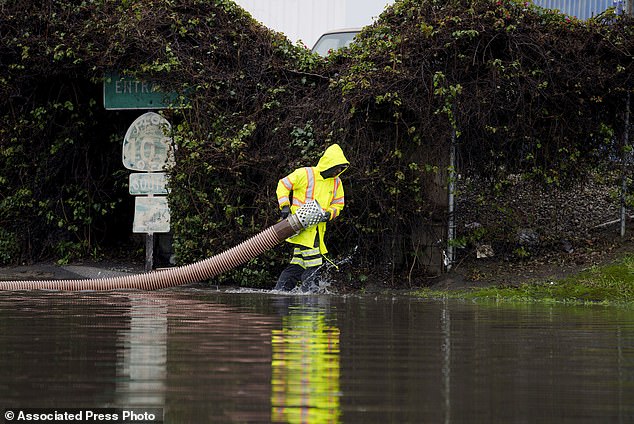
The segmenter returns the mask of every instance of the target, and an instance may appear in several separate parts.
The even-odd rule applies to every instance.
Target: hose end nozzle
[[[287,218],[292,227],[296,232],[296,233],[304,229],[317,224],[323,220],[324,213],[317,200],[313,200],[303,205],[292,215]]]

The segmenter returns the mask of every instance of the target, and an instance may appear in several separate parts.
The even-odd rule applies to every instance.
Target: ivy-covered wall
[[[451,133],[457,134],[459,173],[495,181],[512,172],[559,186],[583,177],[607,159],[621,156],[625,97],[632,89],[633,19],[611,13],[583,22],[515,0],[399,0],[361,33],[353,47],[322,59],[261,26],[230,0],[90,0],[81,2],[24,0],[0,6],[0,225],[0,261],[7,263],[74,251],[85,254],[125,236],[118,231],[123,215],[131,220],[120,156],[120,141],[135,115],[102,110],[100,92],[104,72],[115,69],[160,82],[165,89],[182,93],[188,107],[163,112],[174,127],[177,163],[169,172],[170,204],[177,256],[183,264],[223,251],[277,221],[276,180],[298,166],[315,164],[326,145],[340,143],[352,165],[345,175],[346,210],[329,230],[328,243],[334,257],[351,259],[354,275],[419,276],[428,272],[429,241],[443,236],[447,205],[442,198]],[[220,278],[252,284],[271,284],[284,261],[283,247],[262,255],[252,263]]]

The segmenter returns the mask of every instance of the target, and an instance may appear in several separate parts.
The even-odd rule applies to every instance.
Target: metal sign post
[[[145,253],[146,251],[145,264],[145,271],[150,272],[154,267],[154,233],[147,233],[145,239],[146,243]]]
[[[627,191],[627,173],[628,165],[631,160],[632,155],[631,152],[631,147],[629,141],[630,108],[630,94],[628,91],[626,101],[626,106],[624,124],[623,145],[622,168],[622,182],[621,193],[620,230],[620,236],[624,238],[626,229],[626,211],[627,207],[626,203]]]

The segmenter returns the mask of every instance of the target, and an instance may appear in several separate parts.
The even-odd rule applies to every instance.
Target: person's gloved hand
[[[290,214],[290,207],[288,206],[283,206],[280,211],[280,215],[282,219],[286,219]]]
[[[322,222],[326,222],[330,220],[331,214],[329,211],[325,211],[322,216],[321,221]]]

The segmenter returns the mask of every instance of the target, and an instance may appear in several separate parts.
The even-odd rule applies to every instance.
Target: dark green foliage
[[[495,177],[502,166],[510,172],[531,172],[557,179],[576,176],[585,169],[582,165],[605,153],[605,141],[601,133],[605,126],[621,131],[626,92],[632,89],[632,19],[617,19],[612,15],[585,22],[530,6],[525,2],[507,1],[405,1],[398,2],[384,14],[376,25],[364,32],[360,42],[347,56],[337,83],[346,101],[357,111],[373,107],[376,116],[384,116],[384,109],[376,105],[388,105],[393,115],[408,130],[417,125],[413,134],[425,138],[427,143],[444,143],[448,137],[448,124],[458,129],[463,169]]]
[[[328,242],[333,255],[354,256],[355,267],[377,273],[425,272],[431,242],[445,238],[447,151],[452,131],[457,131],[461,174],[476,174],[494,180],[504,173],[521,172],[558,184],[580,176],[605,158],[619,156],[625,93],[632,90],[632,19],[610,15],[585,23],[514,1],[464,1],[402,0],[387,9],[376,24],[364,30],[357,45],[323,60],[263,27],[229,0],[130,0],[117,2],[92,0],[80,3],[63,1],[18,1],[0,6],[0,150],[0,224],[0,258],[8,257],[7,240],[19,244],[23,255],[31,257],[68,239],[89,249],[95,226],[126,213],[116,206],[125,198],[119,143],[135,114],[103,111],[99,95],[101,78],[107,70],[125,71],[160,82],[164,88],[181,93],[188,107],[164,112],[172,124],[178,149],[176,166],[170,170],[170,206],[179,262],[187,263],[224,250],[278,221],[275,192],[277,180],[297,166],[314,165],[328,143],[340,142],[352,165],[344,176],[347,205],[343,217],[330,228]],[[283,248],[262,256],[252,265],[223,277],[250,283],[271,282],[282,259]]]

